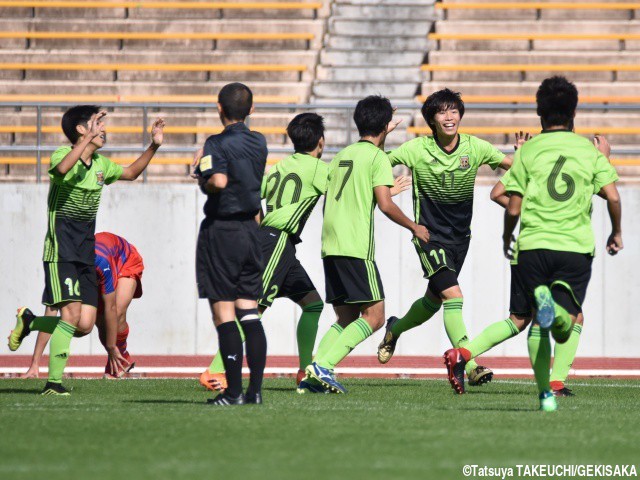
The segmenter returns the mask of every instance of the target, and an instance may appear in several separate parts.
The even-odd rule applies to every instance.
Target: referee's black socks
[[[217,329],[219,340],[219,353],[222,357],[226,372],[227,384],[226,394],[233,397],[239,397],[242,393],[242,375],[243,353],[243,346],[240,331],[235,321],[219,324]]]
[[[257,309],[246,310],[240,309],[236,309],[236,314],[240,322],[245,335],[247,361],[250,371],[250,379],[247,391],[247,395],[254,395],[261,392],[264,371],[266,364],[267,345],[266,336]]]

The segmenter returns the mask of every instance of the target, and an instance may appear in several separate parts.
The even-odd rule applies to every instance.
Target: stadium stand
[[[460,0],[447,0],[434,6],[443,18],[436,22],[429,38],[435,44],[422,67],[423,77],[420,100],[431,92],[446,86],[462,92],[467,103],[513,103],[513,110],[470,110],[465,116],[464,126],[468,131],[499,144],[510,145],[513,133],[519,130],[536,131],[539,127],[536,115],[518,104],[532,103],[539,80],[553,74],[564,74],[578,85],[582,103],[628,104],[637,103],[640,84],[640,37],[636,17],[640,2],[592,2],[576,1],[554,2],[472,2]],[[606,134],[614,146],[632,149],[640,147],[640,111],[629,108],[628,110],[582,109],[578,114],[576,125],[578,131],[586,135],[597,133]],[[410,133],[421,134],[426,131],[423,119],[416,114]],[[621,166],[637,163],[631,156],[618,155]],[[621,172],[634,173],[634,168],[625,167]]]
[[[87,102],[100,104],[137,103],[213,103],[221,86],[230,81],[242,81],[251,85],[258,103],[290,104],[308,102],[325,28],[326,1],[216,2],[204,1],[164,2],[142,2],[3,1],[0,7],[0,102]],[[42,136],[36,136],[38,122],[35,107],[5,107],[0,126],[0,141],[4,145],[56,145],[66,142],[58,127],[63,106],[42,109]],[[204,109],[147,109],[149,124],[158,113],[169,117],[166,145],[184,147],[199,144],[220,126],[215,108]],[[142,108],[109,108],[108,125],[111,146],[139,145],[142,138]],[[285,139],[284,127],[292,113],[258,111],[251,119],[253,128],[263,131],[271,145],[282,146]],[[26,178],[33,175],[33,167],[16,165],[24,162],[25,152],[2,153],[5,164],[0,170],[3,180]],[[164,165],[156,161],[151,175],[161,174],[169,180],[184,177],[185,166]],[[162,154],[179,164],[185,153]],[[133,152],[113,153],[113,158],[129,158]]]

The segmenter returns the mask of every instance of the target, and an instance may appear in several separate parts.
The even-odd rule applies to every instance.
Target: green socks
[[[561,344],[556,342],[554,348],[554,360],[550,378],[550,382],[565,382],[576,355],[582,329],[582,325],[576,323],[567,342]]]
[[[392,333],[396,338],[406,331],[416,327],[428,321],[440,308],[441,304],[433,302],[433,301],[426,297],[422,297],[414,302],[407,313],[394,324],[391,330]]]
[[[317,359],[323,356],[329,351],[336,341],[340,336],[344,330],[338,323],[334,323],[323,337],[320,342],[315,358]]]
[[[50,342],[49,371],[48,381],[55,383],[61,383],[64,370],[70,354],[70,344],[76,329],[77,328],[70,324],[60,320],[52,334]],[[46,318],[55,318],[53,317],[43,317]]]
[[[222,357],[217,353],[214,356],[210,365],[208,369],[209,373],[213,374],[216,373],[225,373],[225,369]],[[244,344],[245,341],[245,335],[241,325],[239,321],[235,319],[237,325],[240,332],[241,339]]]
[[[321,301],[309,304],[304,307],[297,326],[297,341],[299,356],[299,369],[304,370],[312,361],[313,354],[320,316],[324,306],[324,302]]]
[[[321,366],[325,368],[332,369],[338,364],[360,343],[373,334],[373,331],[367,322],[363,318],[359,318],[347,326],[335,341],[329,350],[321,356],[318,354],[315,361]]]
[[[35,317],[32,321],[30,326],[30,330],[34,330],[52,334],[55,330],[61,317],[47,316],[42,316],[40,317]]]
[[[528,338],[528,347],[531,364],[533,368],[536,381],[539,393],[551,390],[550,385],[550,370],[551,348],[548,330],[542,330],[539,325],[532,325],[529,331]]]
[[[489,350],[495,346],[515,336],[519,333],[519,330],[510,318],[499,322],[497,322],[492,324],[486,328],[475,338],[464,347],[471,353],[471,357],[474,358]]]
[[[451,343],[454,348],[466,347],[469,342],[466,327],[464,324],[462,314],[463,298],[456,298],[443,301],[443,314],[445,329]],[[477,363],[471,359],[466,365],[465,370],[468,373],[477,368]]]

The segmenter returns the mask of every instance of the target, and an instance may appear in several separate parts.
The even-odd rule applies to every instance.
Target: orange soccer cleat
[[[199,380],[200,384],[209,390],[213,391],[222,392],[227,388],[227,382],[226,378],[225,373],[210,373],[207,369],[200,375]]]
[[[301,381],[305,379],[307,375],[306,376],[306,372],[302,369],[299,369],[297,374],[296,381],[296,385],[299,385]]]

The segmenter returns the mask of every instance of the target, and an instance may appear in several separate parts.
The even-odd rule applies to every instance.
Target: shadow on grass
[[[297,388],[293,387],[263,387],[263,390],[266,391],[272,391],[291,392],[295,392]]]
[[[485,411],[508,412],[525,412],[538,413],[538,411],[533,409],[529,407],[512,407],[484,406],[454,406],[450,408],[443,408],[436,406],[431,407],[432,410],[449,411]]]
[[[147,400],[126,400],[123,402],[128,403],[153,404],[187,404],[191,405],[204,404],[207,402],[205,401],[191,400],[177,400],[155,399],[149,399]]]
[[[0,394],[38,394],[42,392],[42,389],[28,389],[8,388],[0,388]]]

